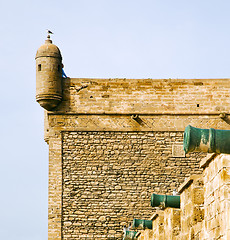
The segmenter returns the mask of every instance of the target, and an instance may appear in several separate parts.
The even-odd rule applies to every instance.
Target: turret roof
[[[39,57],[49,57],[62,58],[61,53],[58,47],[52,43],[52,39],[51,41],[49,34],[46,40],[45,39],[45,44],[42,45],[37,51],[35,59]]]

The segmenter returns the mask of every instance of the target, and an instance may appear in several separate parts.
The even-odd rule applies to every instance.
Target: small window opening
[[[59,64],[58,66],[58,71],[59,73],[61,68]]]
[[[199,104],[197,104],[197,107],[199,107]]]
[[[38,64],[38,71],[41,71],[41,64]]]

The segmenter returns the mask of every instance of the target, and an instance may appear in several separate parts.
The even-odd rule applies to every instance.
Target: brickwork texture
[[[152,216],[153,209],[150,205],[150,197],[152,192],[171,192],[176,188],[192,173],[199,172],[199,162],[195,154],[192,154],[189,159],[185,158],[172,157],[172,146],[176,143],[181,143],[183,134],[179,132],[69,132],[63,133],[63,228],[63,239],[82,239],[86,238],[91,239],[121,239],[123,234],[122,230],[125,225],[135,217],[139,219]]]

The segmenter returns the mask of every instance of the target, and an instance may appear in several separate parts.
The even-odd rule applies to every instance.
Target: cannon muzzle
[[[180,196],[168,195],[164,195],[152,194],[151,197],[151,206],[153,207],[162,206],[163,208],[166,207],[176,208],[180,208]]]
[[[225,153],[229,154],[230,152],[230,130],[217,130],[212,128],[208,129],[202,129],[193,127],[189,125],[185,128],[184,135],[184,140],[183,144],[185,153],[192,152],[197,152],[218,153]]]
[[[137,239],[136,234],[137,236],[137,232],[135,231],[127,231],[126,229],[123,240],[136,240]]]
[[[137,228],[140,229],[152,229],[152,220],[147,220],[137,219],[133,219],[133,223],[132,228],[137,229]]]

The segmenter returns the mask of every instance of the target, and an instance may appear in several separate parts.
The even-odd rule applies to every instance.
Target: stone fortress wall
[[[229,189],[230,181],[230,154],[210,154],[202,160],[200,165],[203,170],[202,175],[192,175],[181,185],[179,189],[181,200],[180,209],[172,208],[167,208],[163,210],[159,210],[150,218],[153,220],[152,229],[139,230],[136,235],[136,240],[159,240],[163,239],[170,240],[214,240],[221,239],[226,240],[230,239],[230,200],[230,193]]]
[[[58,79],[60,69],[52,66],[44,68],[42,64],[37,70],[37,100],[45,109],[45,139],[49,146],[49,239],[122,239],[123,233],[123,227],[135,217],[150,217],[155,211],[150,205],[150,195],[154,192],[171,194],[173,189],[177,189],[184,180],[192,174],[201,174],[200,161],[205,155],[199,153],[183,154],[183,131],[188,124],[202,128],[208,128],[229,129],[228,111],[229,101],[230,79],[92,79],[76,78]],[[49,58],[58,58],[58,65],[62,56],[53,53],[53,48],[48,48],[53,43],[48,40],[42,48],[42,55],[39,49],[36,57],[37,63],[54,64]],[[61,81],[62,96],[60,94],[60,84],[52,83],[52,74],[57,71],[54,81]],[[44,55],[44,49],[51,49],[48,56]],[[49,82],[46,90],[45,77]],[[54,92],[53,96],[48,96],[49,91]],[[44,57],[48,61],[39,61]],[[56,92],[54,86],[59,86]]]
[[[55,112],[82,113],[86,113],[91,114],[95,113],[100,114],[130,114],[134,113],[143,114],[191,114],[216,114],[224,111],[228,111],[229,95],[229,79],[83,79],[72,78],[64,80],[63,93],[63,99],[61,103],[55,110]]]
[[[167,80],[151,80],[107,79],[64,79],[63,84],[63,100],[54,111],[47,112],[45,134],[45,138],[50,144],[50,154],[58,154],[52,143],[59,139],[58,152],[60,173],[56,172],[57,168],[52,169],[53,155],[50,158],[50,201],[50,207],[54,206],[53,202],[58,198],[61,217],[59,226],[63,239],[121,239],[123,234],[123,227],[135,217],[139,218],[150,217],[154,211],[150,206],[150,195],[154,192],[171,194],[184,180],[192,174],[200,174],[199,162],[204,155],[196,153],[184,155],[182,148],[184,128],[189,124],[197,127],[206,128],[212,127],[224,129],[228,128],[228,118],[222,119],[219,114],[227,112],[228,98],[229,91],[228,87],[229,80],[187,80],[188,87],[185,80],[169,80],[171,91],[167,91],[169,84],[165,84],[165,88],[154,87],[160,85]],[[55,217],[54,210],[50,214],[50,223],[54,224]],[[56,183],[60,189],[59,196],[53,187]],[[57,230],[57,228],[50,228],[50,233]],[[57,177],[63,180],[58,184]],[[127,81],[126,88],[122,85]],[[218,88],[220,93],[215,92]]]
[[[63,148],[62,152],[63,160],[63,193],[62,197],[63,205],[63,229],[64,239],[76,239],[80,238],[99,239],[105,239],[112,238],[121,239],[123,227],[135,216],[139,218],[150,217],[153,210],[150,206],[150,195],[152,191],[171,192],[183,182],[184,177],[188,177],[191,173],[198,173],[199,169],[197,156],[194,154],[189,157],[190,161],[188,162],[187,158],[176,158],[172,156],[172,146],[176,143],[181,143],[182,137],[182,132],[69,132],[63,132]]]

